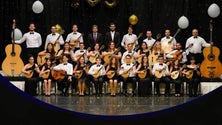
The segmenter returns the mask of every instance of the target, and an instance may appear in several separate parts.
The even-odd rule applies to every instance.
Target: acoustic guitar
[[[37,64],[40,66],[42,66],[44,63],[45,65],[46,59],[51,57],[51,54],[50,53],[46,53],[46,54],[42,56],[38,55],[37,58]]]
[[[99,54],[98,52],[95,56],[91,56],[90,55],[89,60],[91,63],[95,63],[96,62],[96,58],[100,55]],[[104,49],[105,46],[103,44],[98,51],[100,52],[103,48]]]
[[[218,78],[222,73],[222,65],[219,59],[218,60],[220,53],[220,49],[217,47],[212,45],[209,47],[205,47],[203,50],[204,59],[200,66],[200,71],[202,76],[206,78],[211,78],[209,79]],[[212,43],[212,33],[213,29],[212,20],[210,22],[210,40]]]
[[[124,78],[128,78],[130,74],[130,70],[132,70],[132,69],[136,64],[137,63],[134,64],[127,70],[122,74],[120,75]]]
[[[173,41],[176,36],[181,30],[180,28],[178,29],[177,29],[176,33],[174,35],[170,40],[166,39],[162,41],[161,40],[161,45],[162,51],[163,49],[165,53],[169,53],[171,50],[172,52],[172,50],[174,46],[174,42]]]
[[[103,58],[104,62],[108,64],[112,55],[116,55],[121,49],[121,47],[119,47],[112,53],[110,53],[106,54]]]
[[[55,41],[53,42],[52,42],[54,46],[54,51],[57,53],[60,47],[60,44],[55,42]],[[63,35],[65,31],[63,29],[57,38],[56,41],[58,40],[59,40],[59,39],[62,35],[62,33]]]
[[[136,62],[134,57],[133,56],[135,52],[139,49],[139,46],[136,46],[136,47],[132,53],[130,54],[131,58],[130,63],[135,63]],[[123,62],[126,63],[126,57],[125,55]]]
[[[116,73],[117,72],[113,70],[109,70],[108,72],[107,70],[107,77],[110,79],[112,79]]]
[[[128,50],[127,47],[128,44],[132,44],[133,51],[136,47],[135,42],[144,35],[142,34],[144,33],[139,33],[138,37],[136,37],[138,38],[133,41],[125,45],[125,49]]]
[[[68,73],[64,70],[63,69],[59,70],[53,70],[51,71],[52,75],[52,76],[55,80],[64,79],[67,74]]]
[[[70,41],[70,46],[74,48],[77,47],[78,43],[79,45],[79,39],[85,34],[81,33],[81,35],[76,39]]]
[[[16,44],[13,42],[11,43],[13,44],[8,44],[5,49],[6,55],[6,57],[2,63],[2,69],[5,75],[10,76],[19,76],[22,72],[22,70],[24,66],[24,64],[21,58],[20,57],[21,52],[22,50],[20,45]],[[13,40],[14,42],[14,32],[16,23],[14,19],[13,21]]]
[[[106,66],[107,64],[106,63],[98,69],[93,71],[96,72],[92,75],[94,78],[98,78],[100,75],[100,70]]]

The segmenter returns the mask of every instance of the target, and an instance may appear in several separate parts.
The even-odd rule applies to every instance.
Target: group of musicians
[[[198,35],[198,29],[192,29],[192,36],[187,39],[185,49],[181,49],[183,48],[181,43],[176,41],[175,37],[172,37],[169,29],[165,29],[165,36],[161,38],[158,35],[156,39],[152,37],[152,31],[148,30],[146,33],[146,37],[141,44],[138,41],[139,36],[133,33],[132,25],[128,27],[128,33],[124,35],[121,42],[120,33],[115,31],[116,27],[114,23],[110,23],[110,31],[107,32],[103,38],[102,34],[98,32],[98,25],[92,25],[92,33],[89,34],[87,42],[83,40],[83,33],[78,32],[78,27],[75,23],[72,27],[72,32],[68,34],[65,42],[62,35],[56,32],[56,26],[51,26],[51,33],[47,36],[44,50],[39,50],[42,43],[41,35],[35,31],[35,24],[31,23],[29,26],[29,32],[25,33],[22,39],[15,41],[11,41],[19,44],[26,41],[27,49],[27,61],[22,71],[27,77],[25,84],[25,92],[35,96],[37,95],[36,88],[40,77],[44,84],[44,93],[46,96],[50,96],[52,83],[57,81],[58,89],[61,96],[67,96],[69,88],[70,88],[81,96],[85,95],[86,88],[92,85],[93,83],[96,96],[102,96],[103,87],[105,82],[108,82],[110,90],[110,96],[116,96],[117,93],[118,83],[123,82],[121,94],[127,96],[131,95],[146,96],[152,95],[152,81],[154,81],[155,95],[160,96],[160,84],[165,83],[165,96],[170,96],[170,84],[174,83],[175,91],[175,96],[181,96],[182,92],[181,88],[184,81],[189,85],[189,97],[198,96],[198,86],[200,82],[201,74],[199,69],[199,65],[203,59],[202,51],[202,47],[207,47],[211,45]],[[132,92],[129,93],[128,88],[128,84],[132,84]]]

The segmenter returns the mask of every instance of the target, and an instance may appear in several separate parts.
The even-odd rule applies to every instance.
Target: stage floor
[[[112,97],[108,95],[104,95],[101,97],[97,97],[92,95],[88,96],[80,97],[82,96],[72,96],[70,95],[66,97],[65,96],[53,95],[49,96],[39,95],[41,96],[36,96],[36,98],[42,101],[58,107],[72,111],[84,113],[88,114],[101,115],[128,115],[144,113],[148,113],[176,106],[177,105],[185,103],[194,99],[199,98],[197,97],[191,97],[187,96],[177,97],[172,96],[168,97],[162,96],[158,97],[154,96],[146,97],[127,97],[118,95],[114,97]]]

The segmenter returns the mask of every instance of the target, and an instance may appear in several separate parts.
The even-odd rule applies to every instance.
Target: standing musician
[[[45,43],[45,47],[44,47],[46,50],[48,43],[51,43],[55,46],[53,47],[58,46],[58,50],[54,50],[57,52],[60,48],[61,45],[64,45],[64,40],[62,36],[61,34],[60,36],[60,34],[55,31],[57,31],[56,26],[52,25],[54,26],[51,26],[51,33],[47,35]]]
[[[157,64],[158,56],[163,55],[164,61],[165,59],[165,55],[164,51],[161,46],[161,42],[159,41],[157,41],[152,49],[150,50],[148,58],[149,58],[149,64],[153,66],[156,62]]]
[[[100,57],[97,57],[96,60],[96,64],[92,65],[89,70],[88,73],[88,74],[93,76],[93,81],[96,93],[96,96],[102,96],[102,89],[104,81],[104,76],[106,75],[105,66],[101,64],[102,61]]]
[[[59,64],[53,67],[53,72],[57,72],[57,74],[55,74],[55,76],[52,74],[54,77],[58,75],[61,76],[57,81],[58,89],[60,92],[61,90],[61,94],[59,95],[66,96],[68,95],[68,90],[70,85],[72,81],[73,69],[73,65],[67,61],[70,59],[65,55],[62,55],[62,63]],[[63,73],[60,73],[60,71],[63,72]],[[62,74],[64,73],[65,71],[65,74]]]
[[[123,94],[126,96],[130,95],[127,92],[127,87],[128,82],[131,82],[132,84],[132,93],[134,97],[136,94],[136,83],[137,81],[135,72],[136,68],[136,64],[134,62],[134,65],[132,61],[131,63],[131,59],[133,58],[132,56],[128,54],[127,56],[126,54],[125,60],[126,58],[126,63],[123,63],[121,66],[119,73],[122,77],[123,83]]]
[[[43,79],[45,94],[46,96],[50,96],[51,94],[51,89],[52,77],[51,72],[52,66],[52,62],[50,58],[46,58],[46,61],[42,68],[40,72],[40,75]]]
[[[147,56],[143,56],[141,62],[137,68],[135,72],[139,78],[138,85],[138,96],[143,97],[150,96],[152,93],[152,67],[153,66],[149,65],[148,57]]]
[[[183,66],[180,65],[179,60],[173,60],[172,63],[172,65],[170,65],[170,74],[172,81],[173,82],[175,86],[174,85],[175,89],[175,97],[180,97],[181,95],[181,85],[183,85],[183,79],[182,74]]]
[[[146,42],[142,42],[141,47],[137,52],[138,56],[137,62],[140,63],[142,62],[142,57],[150,55],[149,54],[149,50]]]
[[[118,58],[117,58],[113,56],[110,58],[110,62],[109,62],[107,67],[106,68],[106,73],[108,80],[109,78],[110,92],[110,96],[116,96],[117,86],[118,81],[118,77],[120,66],[120,64]]]
[[[71,47],[73,51],[75,51],[79,49],[79,43],[83,43],[84,42],[83,38],[83,34],[79,32],[78,33],[78,28],[77,24],[74,24],[72,27],[72,32],[68,34],[65,41],[70,43],[70,47]]]
[[[102,34],[98,32],[98,26],[97,25],[93,25],[92,28],[92,34],[91,32],[88,36],[88,42],[87,47],[91,47],[95,46],[96,42],[97,43],[101,46],[106,43],[103,43],[103,39]]]
[[[138,44],[137,35],[133,33],[133,27],[130,25],[128,28],[128,33],[123,36],[121,43],[121,45],[124,49],[122,50],[127,50],[127,45],[131,43],[133,44],[133,46],[139,45]]]
[[[77,78],[78,80],[78,84],[79,96],[84,96],[85,88],[86,78],[87,80],[88,67],[85,62],[85,60],[83,56],[82,56],[78,59],[77,64],[74,68],[74,74]]]
[[[56,53],[54,49],[54,46],[51,42],[47,44],[46,49],[38,53],[37,62],[39,66],[43,66],[41,65],[45,64],[47,58],[49,58],[53,59],[52,63],[55,63],[55,55]]]
[[[106,32],[105,37],[105,43],[109,43],[111,41],[113,41],[117,47],[120,46],[121,39],[120,38],[120,34],[117,30],[116,32],[116,27],[115,23],[110,23],[109,28],[110,31]],[[105,47],[108,48],[108,46]],[[104,44],[106,45],[108,44]]]
[[[22,74],[23,72],[26,78],[25,81],[25,92],[33,96],[36,96],[37,94],[37,86],[39,79],[39,75],[40,71],[38,66],[35,62],[34,59],[35,59],[33,55],[28,55],[28,63],[23,67],[22,72]]]
[[[193,29],[192,32],[192,36],[187,39],[186,43],[185,47],[186,45],[186,48],[190,45],[192,44],[193,46],[188,49],[187,49],[186,53],[187,51],[188,59],[190,59],[190,58],[194,56],[196,60],[196,63],[199,64],[203,61],[204,58],[202,52],[203,47],[209,47],[214,43],[210,42],[212,43],[207,43],[203,38],[199,36],[198,31],[197,29]],[[189,60],[187,61],[190,62]]]
[[[161,37],[161,43],[163,51],[164,49],[165,54],[166,54],[176,48],[176,39],[171,36],[171,32],[170,29],[166,29],[165,31],[165,35],[162,39]],[[166,49],[168,50],[165,50]]]
[[[21,39],[20,40],[12,41],[13,42],[20,44],[24,42],[25,40],[26,42],[26,48],[25,53],[27,54],[25,57],[26,57],[26,58],[24,62],[28,63],[27,62],[28,58],[27,57],[28,57],[27,55],[33,55],[35,59],[35,61],[37,61],[37,57],[38,53],[40,50],[40,48],[42,44],[42,38],[40,34],[41,33],[35,32],[35,25],[34,23],[30,23],[29,26],[29,32],[25,33]]]
[[[159,57],[158,55],[158,61],[157,63],[153,65],[152,73],[154,76],[154,83],[156,91],[157,96],[160,96],[160,83],[162,83],[162,81],[165,85],[165,96],[169,96],[170,94],[170,78],[168,77],[169,75],[169,70],[168,65],[164,63],[164,58],[161,54]]]
[[[198,88],[199,83],[200,85],[201,75],[199,66],[196,62],[196,61],[195,57],[191,57],[190,62],[190,64],[186,65],[187,66],[183,69],[185,70],[182,70],[182,73],[185,74],[185,78],[187,83],[188,83],[189,87],[189,96],[191,97],[195,97],[197,96]]]
[[[182,66],[183,65],[186,63],[187,63],[187,53],[186,52],[182,50],[182,46],[180,42],[177,42],[176,45],[176,49],[173,50],[166,55],[166,60],[171,62],[172,61],[178,60],[180,65]]]
[[[143,42],[147,42],[146,43],[149,49],[150,48],[154,45],[155,40],[156,41],[153,37],[152,39],[152,31],[151,30],[147,30],[146,35],[148,37],[144,39]]]
[[[115,56],[118,60],[122,57],[121,48],[116,48],[115,43],[114,41],[110,41],[109,43],[109,47],[108,47],[107,51],[103,51],[102,54],[101,58],[102,57],[104,61],[104,62],[108,64],[110,62],[110,58],[113,56]]]
[[[126,55],[130,55],[132,57],[130,61],[132,62],[130,63],[135,63],[137,58],[138,58],[138,55],[136,51],[134,50],[133,49],[133,45],[132,44],[128,44],[127,46],[127,50],[123,53],[123,55],[121,59],[121,64],[127,63],[126,62]]]
[[[88,61],[88,56],[89,50],[92,48],[88,48],[86,51],[84,43],[80,43],[79,46],[80,48],[79,49],[75,51],[74,56],[74,60],[76,63],[79,59],[79,58],[83,56],[86,64]]]

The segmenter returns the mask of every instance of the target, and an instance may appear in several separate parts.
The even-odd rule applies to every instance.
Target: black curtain
[[[185,44],[187,38],[191,36],[191,31],[194,27],[199,29],[199,33],[208,43],[210,39],[209,22],[211,18],[210,18],[207,12],[208,8],[212,3],[216,3],[221,9],[222,3],[220,0],[176,0],[117,0],[117,5],[113,8],[108,8],[104,3],[105,0],[101,0],[98,4],[92,7],[87,2],[87,0],[40,0],[44,6],[43,13],[37,14],[32,11],[32,5],[36,0],[8,0],[6,1],[0,1],[0,32],[1,36],[0,37],[1,46],[0,65],[6,56],[4,47],[12,42],[10,37],[12,26],[12,20],[16,18],[16,27],[20,29],[23,34],[28,31],[28,26],[30,22],[34,22],[36,25],[36,31],[40,33],[43,41],[42,50],[44,46],[46,37],[50,32],[51,25],[60,24],[65,31],[63,35],[64,39],[66,39],[67,34],[71,32],[71,28],[73,24],[78,24],[80,32],[84,33],[84,41],[87,41],[87,34],[91,32],[91,26],[96,23],[99,27],[99,31],[103,34],[109,29],[108,27],[110,22],[116,23],[117,29],[121,34],[122,36],[127,32],[127,28],[130,24],[128,20],[131,15],[134,14],[138,17],[139,21],[134,27],[134,32],[137,34],[141,33],[145,34],[147,29],[152,29],[154,37],[160,32],[164,37],[164,30],[167,28],[171,29],[172,35],[177,31],[178,27],[177,20],[184,15],[189,19],[189,24],[188,28],[182,30],[176,37],[177,40]],[[214,22],[213,37],[214,44],[220,48],[222,47],[220,36],[222,29],[222,17],[220,13],[219,17],[213,19]],[[23,50],[25,49],[25,42],[21,45]],[[143,34],[143,38],[139,39],[140,43],[145,36]],[[23,52],[20,57],[23,58],[24,54]],[[78,2],[78,6],[72,6],[77,5]],[[112,1],[114,0],[107,0]]]

